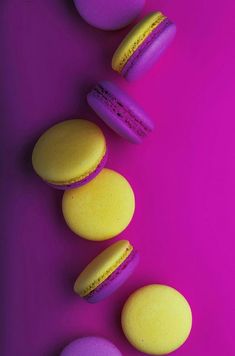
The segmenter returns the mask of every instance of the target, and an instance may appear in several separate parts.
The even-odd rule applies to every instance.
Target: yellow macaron
[[[135,199],[133,191],[127,180],[121,174],[109,169],[103,169],[96,177],[87,184],[81,187],[69,190],[64,192],[62,203],[62,209],[65,220],[67,224],[74,233],[88,240],[100,241],[109,239],[121,233],[129,224],[133,216],[135,208]]]
[[[105,165],[107,159],[105,138],[100,128],[95,124],[89,121],[81,119],[74,119],[61,122],[48,129],[38,140],[34,148],[32,156],[32,162],[35,172],[45,181],[52,186],[59,189],[65,189],[72,188],[83,185],[95,177]]]
[[[162,355],[170,353],[180,347],[186,340],[190,333],[192,325],[192,316],[191,309],[186,299],[175,289],[165,285],[153,284],[155,285],[149,285],[139,289],[130,296],[123,307],[121,319],[123,331],[129,342],[138,350],[151,355]]]

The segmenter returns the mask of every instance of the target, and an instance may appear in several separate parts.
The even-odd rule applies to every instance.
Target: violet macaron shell
[[[122,70],[122,75],[129,81],[134,81],[140,77],[156,63],[174,39],[176,32],[176,26],[168,20],[169,22],[162,32],[160,34],[156,33],[166,24],[160,24],[155,33],[153,33],[152,38],[147,38],[141,46],[134,53],[128,61]]]
[[[108,154],[106,149],[106,152],[104,156],[95,170],[85,178],[79,181],[75,182],[71,184],[63,185],[58,185],[46,182],[50,187],[60,190],[67,190],[77,188],[89,182],[97,176],[105,166],[108,158]]]
[[[129,24],[138,16],[142,9],[145,3],[145,0],[82,0],[74,0],[75,5],[82,18],[88,23],[93,26],[100,29],[107,30],[115,30],[123,28]]]
[[[138,264],[140,258],[138,252],[134,251],[132,251],[132,252],[128,257],[111,275],[92,292],[88,295],[85,297],[86,301],[93,304],[99,302],[112,294],[120,287],[121,287],[134,271]]]
[[[90,336],[88,337],[84,337],[77,339],[66,346],[60,355],[61,356],[122,356],[121,352],[118,350],[116,346],[106,339],[101,337]]]
[[[121,90],[118,86],[113,83],[106,81],[102,81],[90,92],[87,96],[87,100],[89,105],[106,124],[118,134],[122,137],[133,143],[141,143],[144,137],[148,135],[154,129],[154,125],[151,119],[144,111],[128,94]],[[114,97],[116,104],[116,108],[114,107],[115,103],[111,103],[109,98],[106,100],[102,100],[102,97],[97,95],[96,90],[97,86],[100,86]],[[122,106],[122,111],[127,111],[122,114],[121,118],[119,113],[120,109],[119,102]]]

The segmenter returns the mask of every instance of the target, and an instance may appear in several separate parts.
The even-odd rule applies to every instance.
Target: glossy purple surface
[[[142,356],[125,339],[120,326],[120,313],[127,298],[135,290],[146,284],[161,283],[177,288],[190,302],[194,316],[192,333],[187,341],[173,356],[235,356],[235,313],[234,309],[235,291],[234,279],[235,231],[235,139],[235,107],[234,103],[235,81],[235,39],[235,0],[220,1],[204,0],[191,1],[147,0],[143,15],[159,9],[177,24],[177,35],[172,44],[156,65],[139,80],[131,85],[110,69],[111,56],[129,29],[113,32],[99,31],[84,23],[70,0],[2,0],[0,4],[0,100],[1,122],[0,136],[1,180],[0,188],[1,228],[0,250],[1,298],[1,331],[0,356],[58,356],[65,345],[80,336],[99,335],[111,340],[127,356]],[[66,227],[61,210],[62,192],[50,188],[36,177],[31,165],[31,154],[37,138],[56,122],[72,118],[93,119],[104,130],[109,149],[108,167],[122,173],[132,185],[136,198],[136,209],[132,222],[120,237],[129,240],[141,254],[141,264],[125,285],[103,302],[91,305],[74,295],[73,284],[78,272],[105,248],[110,245],[109,241],[96,243],[80,239]],[[146,110],[158,125],[143,145],[131,145],[106,127],[86,104],[86,93],[103,78],[114,80]]]
[[[144,138],[153,130],[154,126],[153,122],[149,116],[144,111],[137,102],[136,102],[126,93],[113,83],[107,81],[103,81],[96,85],[86,98],[91,107],[104,122],[118,134],[132,143],[141,143]]]

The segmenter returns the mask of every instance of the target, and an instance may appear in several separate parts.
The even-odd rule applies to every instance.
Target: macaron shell
[[[103,121],[118,134],[129,141],[133,143],[142,143],[143,137],[133,129],[136,125],[135,119],[138,123],[137,127],[141,124],[144,128],[146,134],[150,132],[154,129],[154,125],[152,120],[150,118],[144,111],[132,98],[111,82],[105,81],[98,83],[112,95],[116,98],[117,102],[119,102],[131,112],[136,119],[132,118],[132,123],[131,125],[126,122],[124,116],[122,119],[114,112],[112,107],[110,107],[100,99],[92,93],[92,92],[88,94],[87,99],[89,104],[92,108]],[[130,119],[129,114],[128,119],[129,121]]]
[[[139,262],[139,255],[136,251],[132,251],[130,255],[127,258],[109,277],[102,283],[91,293],[85,297],[86,301],[90,303],[96,303],[106,298],[112,294],[123,285],[126,281],[132,274],[136,268]]]
[[[65,347],[60,356],[122,356],[121,352],[116,348],[116,346],[106,339],[99,337],[91,336],[89,337],[85,337],[75,340]]]
[[[127,64],[122,70],[122,74],[128,81],[132,81],[137,79],[140,77],[156,63],[165,51],[170,45],[174,38],[176,33],[176,28],[175,24],[171,23],[157,38],[153,39],[149,45],[140,53],[135,53],[130,59]],[[128,67],[128,70],[125,68]]]
[[[133,216],[135,208],[135,199],[133,191],[129,183],[122,175],[112,170],[104,168],[92,181],[78,188],[65,191],[62,202],[62,209],[65,220],[67,224],[74,233],[86,239],[96,241],[106,240],[118,235],[128,226]]]
[[[119,1],[109,0],[74,0],[75,5],[77,8],[80,14],[86,22],[95,27],[100,29],[107,30],[116,30],[122,28],[126,26],[136,18],[142,9],[145,3],[145,0],[123,0]]]
[[[192,322],[192,315],[190,307],[185,298],[177,291],[169,286],[161,285],[149,285],[138,290],[131,295],[126,302],[123,308],[121,317],[122,327],[125,335],[131,344],[137,349],[147,354],[156,355],[162,355],[170,353],[180,347],[186,340],[191,330]]]
[[[89,182],[97,176],[105,166],[107,162],[108,156],[107,150],[104,156],[100,162],[96,169],[87,176],[81,180],[68,184],[64,185],[60,185],[52,184],[47,182],[47,184],[55,189],[62,190],[74,189],[88,183]]]
[[[81,120],[68,120],[53,126],[42,135],[37,142],[33,150],[32,159],[33,166],[36,172],[41,178],[49,183],[61,186],[74,183],[87,177],[95,170],[105,155],[106,151],[106,144],[104,136],[99,127],[93,123],[86,120],[79,119]]]
[[[144,41],[147,37],[152,31],[154,27],[155,27],[164,20],[165,16],[160,12],[153,12],[144,17],[140,22],[136,24],[133,28],[123,40],[115,52],[112,59],[112,68],[116,71],[121,72],[122,68],[126,64],[128,60],[135,51]]]
[[[95,258],[91,261],[78,277],[74,286],[75,292],[82,296],[87,294],[98,286],[107,278],[111,275],[113,271],[119,267],[122,263],[130,254],[133,248],[128,241],[124,240],[120,240],[107,248]],[[86,293],[83,292],[86,291]]]

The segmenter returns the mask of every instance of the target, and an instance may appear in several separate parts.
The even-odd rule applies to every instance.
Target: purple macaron
[[[84,337],[77,339],[66,346],[60,355],[61,356],[122,356],[121,352],[118,350],[116,346],[106,339],[101,337],[90,336],[88,337]]]
[[[75,5],[82,18],[88,23],[93,26],[100,29],[107,30],[115,30],[120,29],[126,26],[134,20],[138,16],[142,9],[145,3],[145,0],[123,0],[119,1],[113,0],[74,0]]]
[[[104,122],[118,134],[132,143],[141,143],[144,138],[155,128],[152,120],[134,100],[113,83],[106,81],[102,81],[95,86],[87,95],[87,101],[90,106]]]

